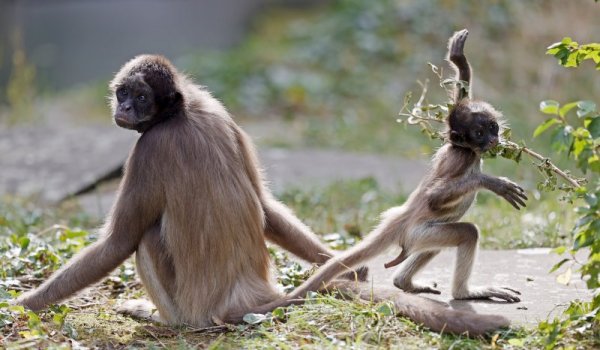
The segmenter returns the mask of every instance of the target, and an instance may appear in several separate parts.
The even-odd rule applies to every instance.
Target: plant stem
[[[506,141],[506,143],[513,147],[515,147],[523,152],[536,159],[540,161],[545,161],[548,165],[551,171],[552,171],[561,177],[575,188],[581,187],[579,183],[551,162],[549,158],[545,157],[526,147],[522,147],[515,143],[511,141]]]

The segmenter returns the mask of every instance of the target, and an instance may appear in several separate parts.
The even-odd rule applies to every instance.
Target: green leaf
[[[285,309],[281,307],[276,307],[272,312],[273,317],[279,319],[284,319],[285,317]]]
[[[570,151],[574,138],[572,134],[573,130],[572,126],[566,125],[568,126],[561,126],[556,129],[553,134],[552,142],[552,146],[556,151],[561,152],[566,151]]]
[[[257,324],[262,322],[266,320],[266,316],[264,314],[260,314],[250,313],[245,315],[244,314],[243,321],[249,324]]]
[[[592,113],[596,111],[596,104],[592,101],[579,101],[577,104],[578,109],[577,114],[580,118],[587,116]]]
[[[533,134],[533,137],[537,137],[538,136],[545,131],[550,127],[555,124],[559,122],[558,120],[554,118],[549,118],[551,119],[548,119],[537,127],[535,130]]]
[[[523,347],[525,343],[525,340],[522,338],[513,338],[508,340],[509,345],[517,347]]]
[[[594,220],[594,216],[590,215],[586,215],[582,217],[581,217],[577,220],[574,228],[575,230],[580,228],[588,224],[593,220]]]
[[[594,193],[588,193],[584,196],[584,200],[592,207],[596,206],[598,203],[598,199]]]
[[[559,115],[564,118],[567,113],[572,109],[578,105],[579,101],[575,102],[572,102],[567,104],[563,106],[559,109]]]
[[[564,45],[560,42],[556,42],[547,47],[548,52],[546,53],[551,54],[555,53],[553,52],[549,52],[552,50],[558,50],[559,46],[560,47]]]
[[[21,237],[19,240],[19,245],[22,250],[26,250],[30,243],[30,239],[27,237]]]
[[[561,255],[566,251],[566,247],[564,246],[561,246],[557,247],[553,249],[554,253]]]
[[[587,126],[587,128],[593,138],[595,139],[600,137],[600,117],[595,117],[597,118],[592,119],[590,123]]]
[[[87,231],[79,230],[66,230],[64,233],[65,237],[71,239],[79,237],[84,237],[88,235]]]
[[[588,140],[586,139],[581,139],[577,138],[574,140],[573,147],[573,153],[575,157],[579,157],[582,152],[586,150],[589,144]]]
[[[377,312],[382,315],[385,316],[391,316],[395,315],[395,311],[393,307],[390,303],[384,303],[379,307],[377,308]]]
[[[552,100],[545,100],[540,103],[540,107],[539,108],[542,113],[547,114],[558,115],[559,107],[560,106],[559,102]]]
[[[568,57],[565,63],[564,64],[565,67],[576,67],[579,65],[580,61],[580,57],[579,52],[572,52]]]
[[[594,236],[592,235],[590,230],[586,230],[579,234],[576,238],[573,244],[573,250],[578,250],[585,247],[590,246],[594,241]]]
[[[595,156],[588,158],[588,166],[591,171],[596,173],[600,173],[600,159],[598,156]]]
[[[549,272],[550,273],[554,272],[555,271],[560,268],[563,264],[572,260],[569,258],[565,258],[553,266]]]

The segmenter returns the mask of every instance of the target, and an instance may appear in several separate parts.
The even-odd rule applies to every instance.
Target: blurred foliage
[[[34,66],[27,61],[25,53],[22,49],[17,49],[13,55],[12,64],[13,64],[6,91],[6,99],[9,108],[9,112],[6,116],[8,124],[13,124],[17,122],[28,121],[34,118],[33,106],[36,95],[36,89],[35,82],[36,70]]]
[[[501,107],[512,122],[518,137],[529,136],[527,130],[537,123],[533,106],[524,102],[520,90],[535,98],[555,86],[548,82],[561,76],[539,64],[539,54],[532,50],[511,51],[511,59],[505,59],[503,52],[518,47],[527,47],[534,41],[544,43],[547,33],[562,27],[560,5],[534,1],[436,1],[432,0],[412,1],[383,0],[374,2],[354,0],[336,0],[299,16],[298,11],[274,10],[266,11],[243,46],[226,53],[197,53],[178,62],[211,90],[238,116],[257,119],[286,118],[290,130],[273,141],[277,145],[344,148],[352,150],[413,155],[431,151],[432,147],[412,131],[397,133],[390,129],[404,92],[414,86],[413,77],[425,71],[427,61],[443,62],[448,34],[466,26],[473,32],[471,48],[487,47],[472,56],[478,92],[494,97],[491,102]],[[589,77],[581,75],[581,84],[562,94],[566,96],[598,87]],[[301,141],[291,140],[284,135],[295,131],[302,134]],[[553,28],[542,32],[530,27],[546,23]],[[446,97],[443,92],[434,92],[431,98],[438,100]],[[535,147],[547,147],[545,142],[533,141]]]

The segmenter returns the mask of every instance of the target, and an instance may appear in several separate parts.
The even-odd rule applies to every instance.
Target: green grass
[[[403,318],[388,315],[385,306],[361,301],[341,300],[329,295],[318,295],[305,305],[287,308],[279,317],[268,316],[263,322],[215,329],[196,330],[187,328],[175,329],[151,324],[114,314],[113,307],[117,300],[143,296],[143,289],[137,280],[131,259],[113,273],[109,279],[69,302],[70,311],[55,307],[36,316],[21,309],[8,307],[1,299],[10,299],[16,291],[29,289],[38,284],[91,240],[88,234],[96,224],[73,208],[39,208],[26,201],[5,198],[0,203],[0,264],[3,273],[0,292],[0,330],[8,348],[61,346],[68,347],[69,342],[75,341],[85,346],[108,347],[128,346],[147,348],[172,348],[189,349],[197,347],[222,348],[305,348],[310,349],[399,347],[408,349],[427,348],[455,349],[532,348],[542,347],[546,338],[536,329],[512,329],[478,339],[433,333]],[[337,182],[327,186],[309,189],[289,189],[278,196],[335,249],[344,249],[360,240],[376,224],[379,213],[388,207],[401,204],[406,196],[380,189],[373,179]],[[552,197],[533,202],[527,211],[520,212],[492,196],[481,196],[469,217],[482,228],[482,245],[489,248],[535,247],[563,242],[566,231],[561,227],[570,227],[572,217],[561,212],[561,205]],[[278,281],[282,289],[289,291],[307,277],[307,271],[289,259],[286,254],[273,249],[272,253],[277,269]],[[572,331],[562,342],[573,345],[581,336]],[[587,343],[582,348],[594,348],[594,339],[583,338]]]

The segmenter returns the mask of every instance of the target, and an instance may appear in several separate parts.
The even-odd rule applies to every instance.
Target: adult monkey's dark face
[[[157,112],[157,108],[152,88],[145,82],[141,74],[135,74],[124,81],[115,89],[115,97],[117,102],[117,106],[114,113],[114,119],[117,125],[124,128],[131,129],[141,132],[145,131],[148,127],[152,125]]]

